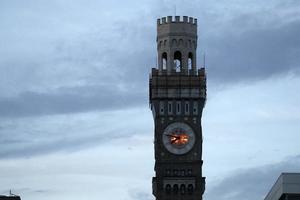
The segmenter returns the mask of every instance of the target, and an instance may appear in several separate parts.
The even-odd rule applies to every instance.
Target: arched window
[[[167,69],[167,54],[165,51],[162,55],[162,69],[165,70]]]
[[[162,47],[162,43],[164,42],[160,41],[159,44],[158,49],[161,49]]]
[[[167,44],[167,40],[164,40],[164,46],[165,48]]]
[[[178,185],[176,184],[173,185],[173,190],[174,194],[177,194],[179,189]]]
[[[182,46],[183,44],[183,40],[181,39],[179,39],[179,46]]]
[[[178,40],[174,39],[172,41],[172,47],[176,47],[177,45],[177,41]]]
[[[190,47],[191,49],[192,43],[191,45],[191,40],[188,40],[188,47]]]
[[[176,51],[174,54],[174,63],[176,71],[176,72],[180,72],[182,67],[182,56],[180,51]]]
[[[194,190],[194,186],[191,184],[189,184],[187,189],[189,194],[192,194]]]
[[[167,194],[170,194],[171,192],[171,185],[169,184],[167,184],[165,188]]]
[[[189,70],[192,69],[193,63],[193,54],[190,52],[188,55],[188,68]]]
[[[180,187],[180,192],[182,195],[185,194],[186,190],[186,188],[185,184],[181,184]]]

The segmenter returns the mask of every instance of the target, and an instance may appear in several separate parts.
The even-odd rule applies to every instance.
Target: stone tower
[[[157,40],[158,62],[158,69],[153,68],[151,73],[149,82],[150,104],[154,119],[155,129],[154,139],[155,157],[155,176],[152,181],[153,187],[153,193],[157,200],[201,200],[205,189],[205,179],[202,175],[202,135],[201,120],[202,112],[206,99],[206,77],[204,68],[197,69],[196,64],[197,32],[197,20],[191,17],[169,16],[157,20]]]

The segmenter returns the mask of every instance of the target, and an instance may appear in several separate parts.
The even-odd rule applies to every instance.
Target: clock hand
[[[171,144],[175,143],[179,138],[175,138],[175,140],[171,140]]]
[[[177,139],[181,138],[180,137],[180,136],[169,134],[165,134],[166,136],[173,137]]]

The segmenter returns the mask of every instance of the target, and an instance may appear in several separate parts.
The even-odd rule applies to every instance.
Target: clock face
[[[190,126],[184,123],[176,122],[167,126],[164,132],[162,137],[163,143],[166,149],[171,153],[179,155],[184,154],[188,152],[193,148],[195,141],[195,136],[194,132]]]

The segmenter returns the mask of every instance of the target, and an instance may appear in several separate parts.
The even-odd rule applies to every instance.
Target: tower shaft
[[[157,41],[158,63],[158,69],[153,68],[149,80],[149,98],[154,119],[155,129],[154,137],[155,159],[155,177],[153,177],[153,193],[157,200],[201,200],[205,189],[205,177],[202,176],[202,137],[201,118],[206,99],[206,77],[204,68],[197,69],[196,64],[197,32],[197,20],[191,17],[184,16],[182,19],[178,16],[173,17],[169,16],[157,20]]]

